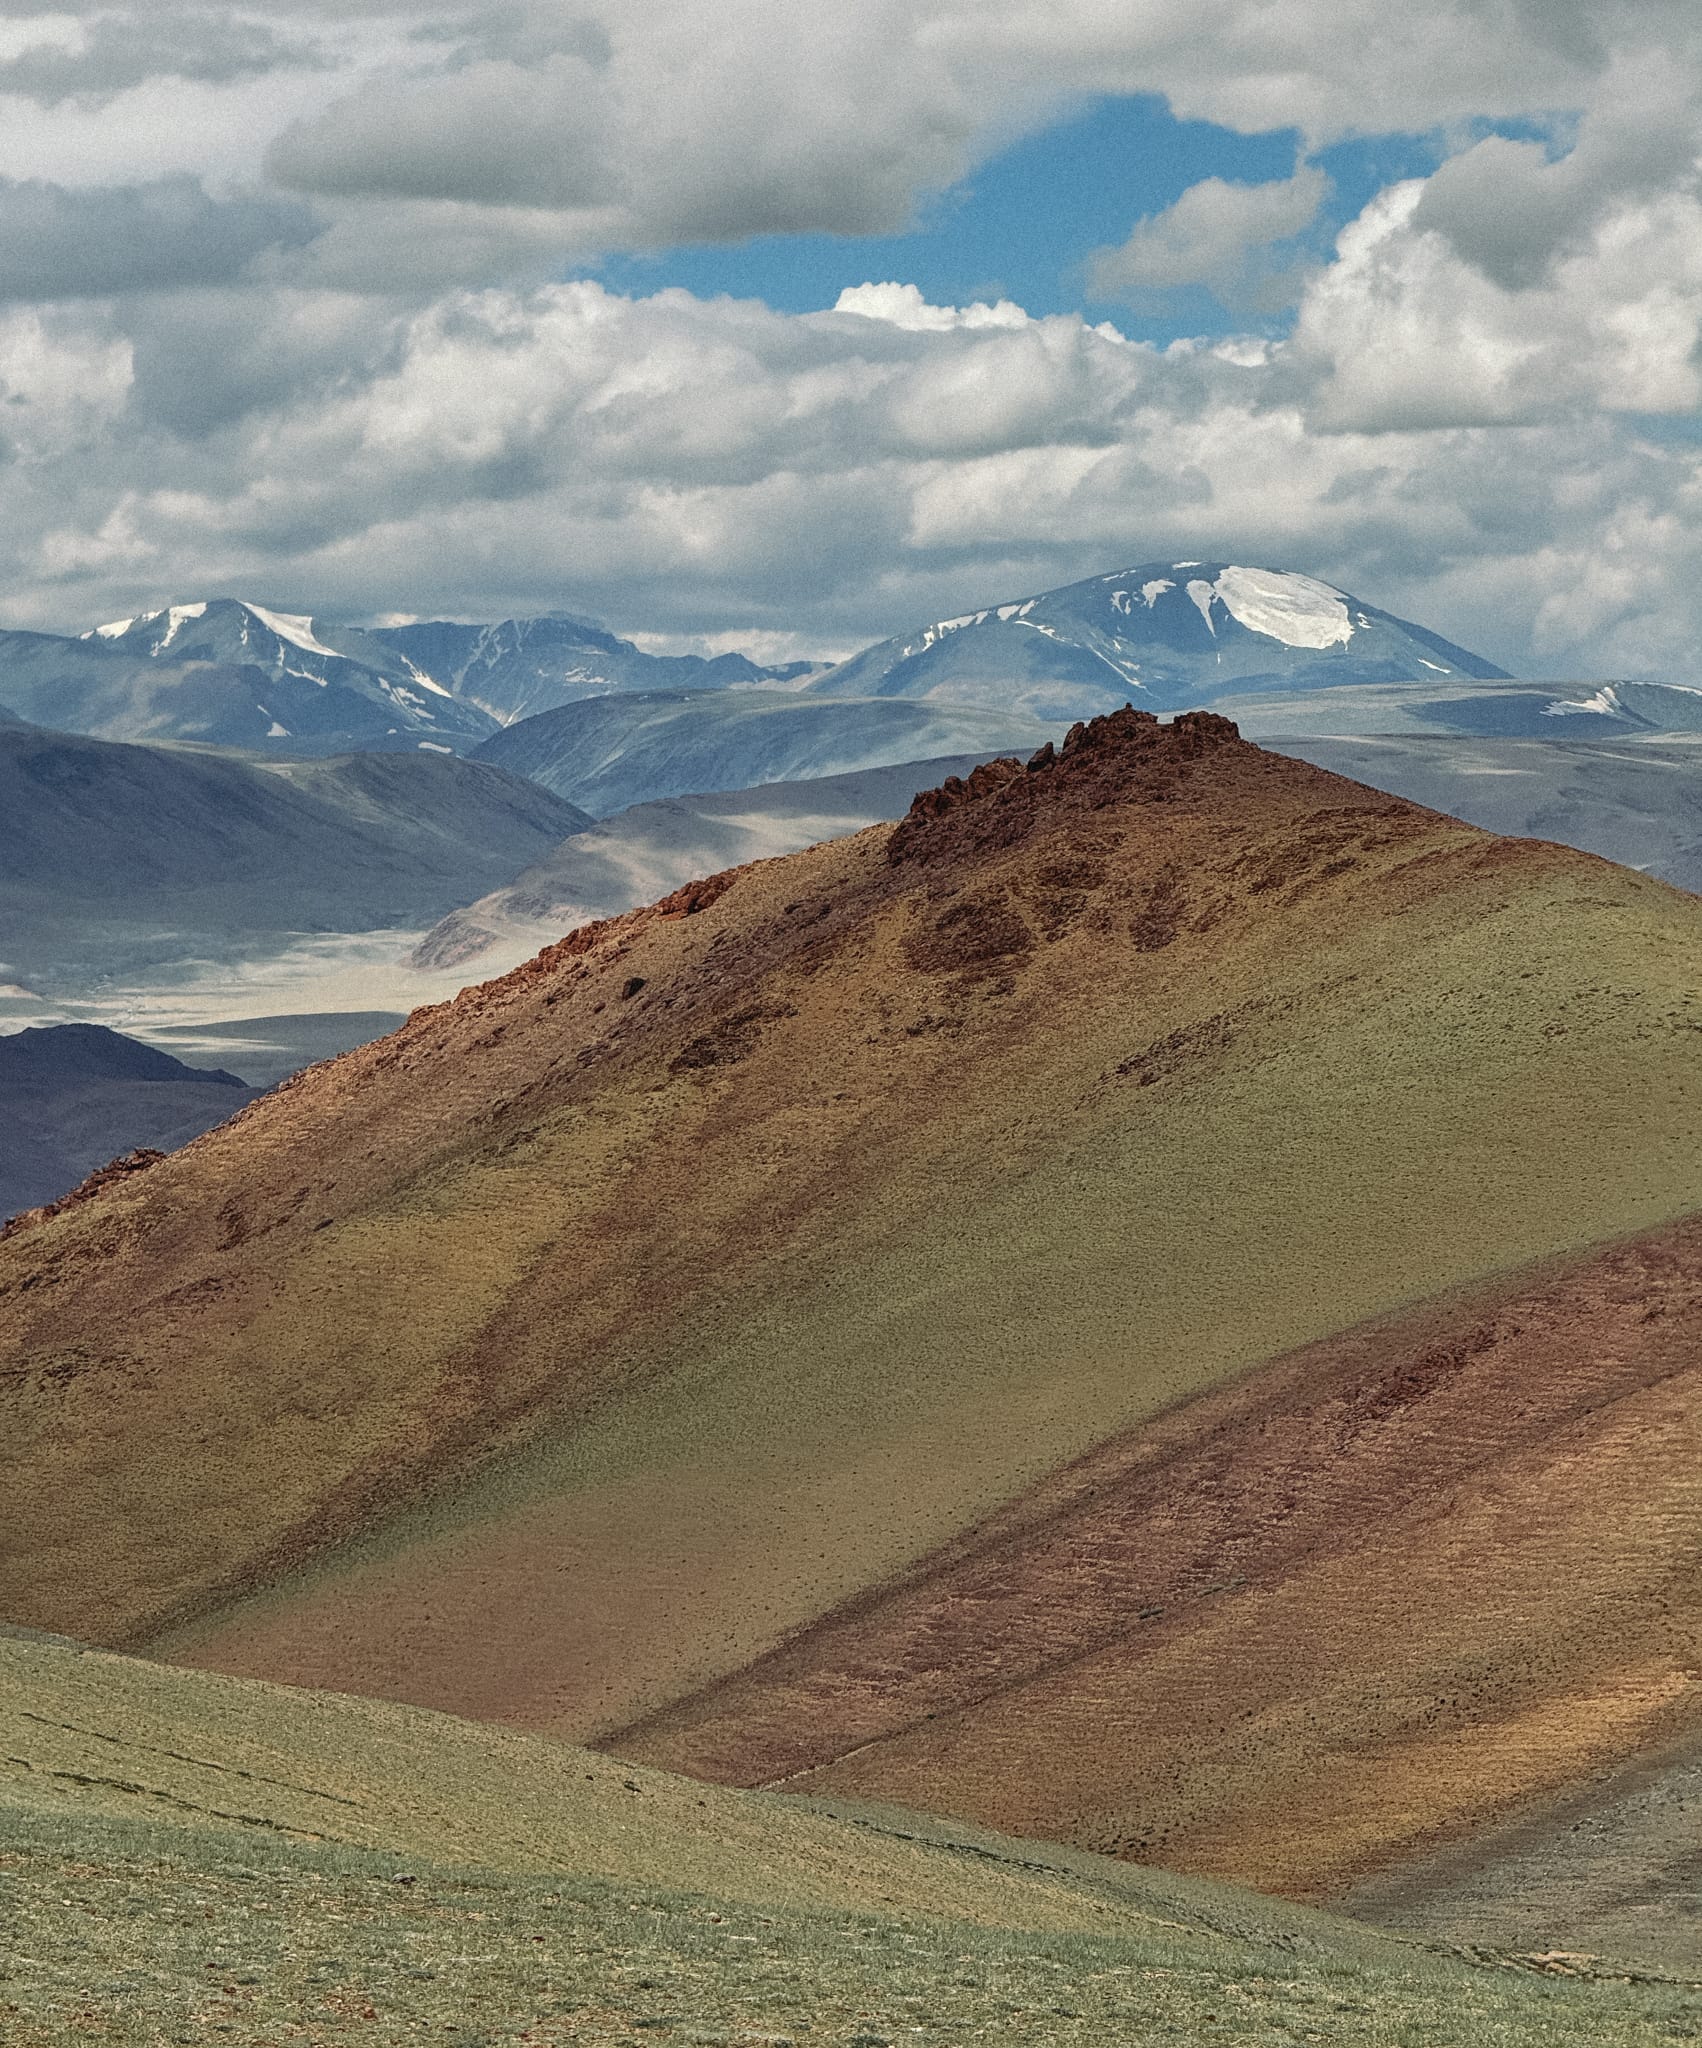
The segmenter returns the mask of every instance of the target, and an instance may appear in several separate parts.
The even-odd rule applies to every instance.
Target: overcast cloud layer
[[[1702,396],[1702,10],[1682,0],[1454,0],[1403,21],[1369,0],[1200,0],[1188,10],[1131,9],[1121,0],[846,0],[831,12],[775,0],[669,0],[631,5],[139,7],[0,5],[0,618],[66,629],[170,598],[226,589],[351,617],[434,611],[478,617],[571,604],[627,629],[799,652],[840,652],[918,619],[1155,554],[1235,554],[1314,571],[1530,672],[1702,677],[1702,463],[1691,431]],[[1294,176],[1259,186],[1208,178],[1093,259],[1097,292],[1127,302],[1125,330],[998,307],[932,308],[900,278],[807,316],[672,292],[637,301],[551,278],[606,253],[789,232],[884,233],[1012,138],[1103,92],[1165,92],[1178,113],[1250,131],[1302,129]],[[1328,185],[1306,152],[1348,133],[1440,128],[1453,140],[1437,173],[1386,188],[1325,252],[1307,238]],[[1245,315],[1293,306],[1289,338],[1149,348],[1137,336],[1151,295],[1204,285]]]

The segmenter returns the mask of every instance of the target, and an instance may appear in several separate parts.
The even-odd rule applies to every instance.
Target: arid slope
[[[0,1356],[9,1414],[0,1467],[8,1520],[0,1614],[226,1668],[397,1697],[582,1739],[609,1734],[725,1676],[968,1532],[1067,1464],[1193,1394],[1400,1304],[1702,1207],[1702,903],[1565,849],[1503,841],[1241,743],[1222,720],[1118,717],[1088,728],[1052,766],[986,770],[889,828],[743,871],[562,943],[533,964],[302,1078],[154,1170],[0,1246]],[[1184,1798],[1167,1840],[1207,1825]]]
[[[1536,1868],[1545,1836],[1565,1839],[1566,1884],[1526,1884],[1522,1924],[1588,1942],[1601,1932],[1673,1961],[1694,1947],[1695,1794],[1681,1769],[1633,1813],[1611,1780],[1628,1758],[1702,1752],[1702,1223],[1695,1219],[1602,1252],[1516,1276],[1316,1344],[1100,1447],[895,1583],[845,1609],[738,1676],[609,1740],[618,1753],[724,1781],[914,1802],[1023,1832],[1307,1897],[1359,1894],[1368,1909],[1434,1924],[1432,1896],[1479,1896],[1508,1919],[1491,1864]],[[1517,1816],[1521,1829],[1496,1851],[1398,1885],[1374,1879]],[[1608,1805],[1624,1809],[1610,1825],[1579,1823]]]

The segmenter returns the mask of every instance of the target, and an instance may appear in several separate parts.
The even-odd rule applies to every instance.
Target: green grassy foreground
[[[177,1670],[0,1632],[0,2041],[10,2048],[229,2042],[243,2048],[390,2048],[426,2040],[462,2048],[658,2040],[951,2048],[953,2044],[1336,2043],[1366,2048],[1621,2048],[1702,2039],[1702,1986],[1543,1973],[1538,1958],[1447,1954],[1256,1894],[883,1809],[789,1801],[696,1784],[540,1739],[407,1708]]]
[[[462,2048],[628,2041],[819,2043],[861,2048],[957,2044],[1327,2043],[1383,2048],[1515,2048],[1554,2043],[1619,2048],[1702,2039],[1702,2000],[1680,1988],[1553,1979],[1344,1937],[1339,1952],[1297,1945],[1275,1933],[1032,1934],[945,1922],[752,1907],[605,1881],[454,1873],[379,1854],[199,1836],[192,1830],[37,1818],[19,1826],[9,1816],[0,1857],[0,2035],[11,2048],[71,2048],[71,2044],[296,2043],[389,2048],[428,2039]]]

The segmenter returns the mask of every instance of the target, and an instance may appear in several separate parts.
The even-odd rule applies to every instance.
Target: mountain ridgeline
[[[485,625],[441,621],[359,629],[232,598],[177,603],[92,628],[76,639],[29,632],[0,633],[0,699],[33,722],[112,739],[173,738],[280,753],[442,748],[463,753],[503,729],[594,697],[696,693],[697,719],[711,718],[703,699],[723,691],[802,690],[815,699],[927,700],[958,726],[899,752],[906,726],[894,711],[864,710],[862,747],[849,751],[843,732],[827,772],[844,773],[976,745],[964,732],[972,713],[1027,728],[1099,714],[1128,699],[1158,710],[1205,703],[1231,689],[1501,676],[1494,664],[1310,576],[1234,564],[1185,562],[1139,566],[929,624],[826,669],[803,661],[764,667],[740,654],[657,656],[567,611]],[[728,781],[645,789],[644,798],[786,778],[800,773],[798,746],[771,779],[742,768]]]
[[[990,706],[1051,720],[1093,716],[1129,700],[1156,710],[1206,704],[1232,690],[1452,677],[1499,678],[1506,672],[1476,655],[1310,576],[1228,563],[1152,562],[936,622],[870,648],[807,685],[822,696],[915,698]]]
[[[99,626],[75,639],[39,633],[0,633],[0,687],[20,715],[45,725],[111,739],[178,739],[292,755],[429,748],[462,753],[510,722],[585,696],[634,689],[789,680],[809,664],[764,669],[737,655],[656,657],[586,621],[565,614],[479,626],[436,624],[370,629],[345,628],[233,598],[181,603]]]

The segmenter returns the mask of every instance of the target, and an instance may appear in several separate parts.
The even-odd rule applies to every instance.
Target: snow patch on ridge
[[[1315,579],[1297,574],[1230,566],[1224,569],[1213,588],[1232,616],[1243,626],[1292,647],[1319,649],[1348,642],[1355,630],[1341,593]]]
[[[309,653],[339,659],[345,659],[319,641],[312,632],[311,616],[288,615],[272,612],[245,600],[243,607],[278,637]]]
[[[1194,603],[1215,639],[1216,629],[1211,613],[1212,602],[1217,593],[1214,585],[1202,579],[1193,579],[1186,585],[1186,594]]]
[[[1603,685],[1595,694],[1584,700],[1554,700],[1542,707],[1542,716],[1559,717],[1580,714],[1614,715],[1623,713],[1624,708],[1618,697],[1614,685]]]
[[[168,613],[168,629],[154,650],[157,654],[171,644],[184,625],[205,615],[207,608],[205,601],[191,604],[171,607]]]

